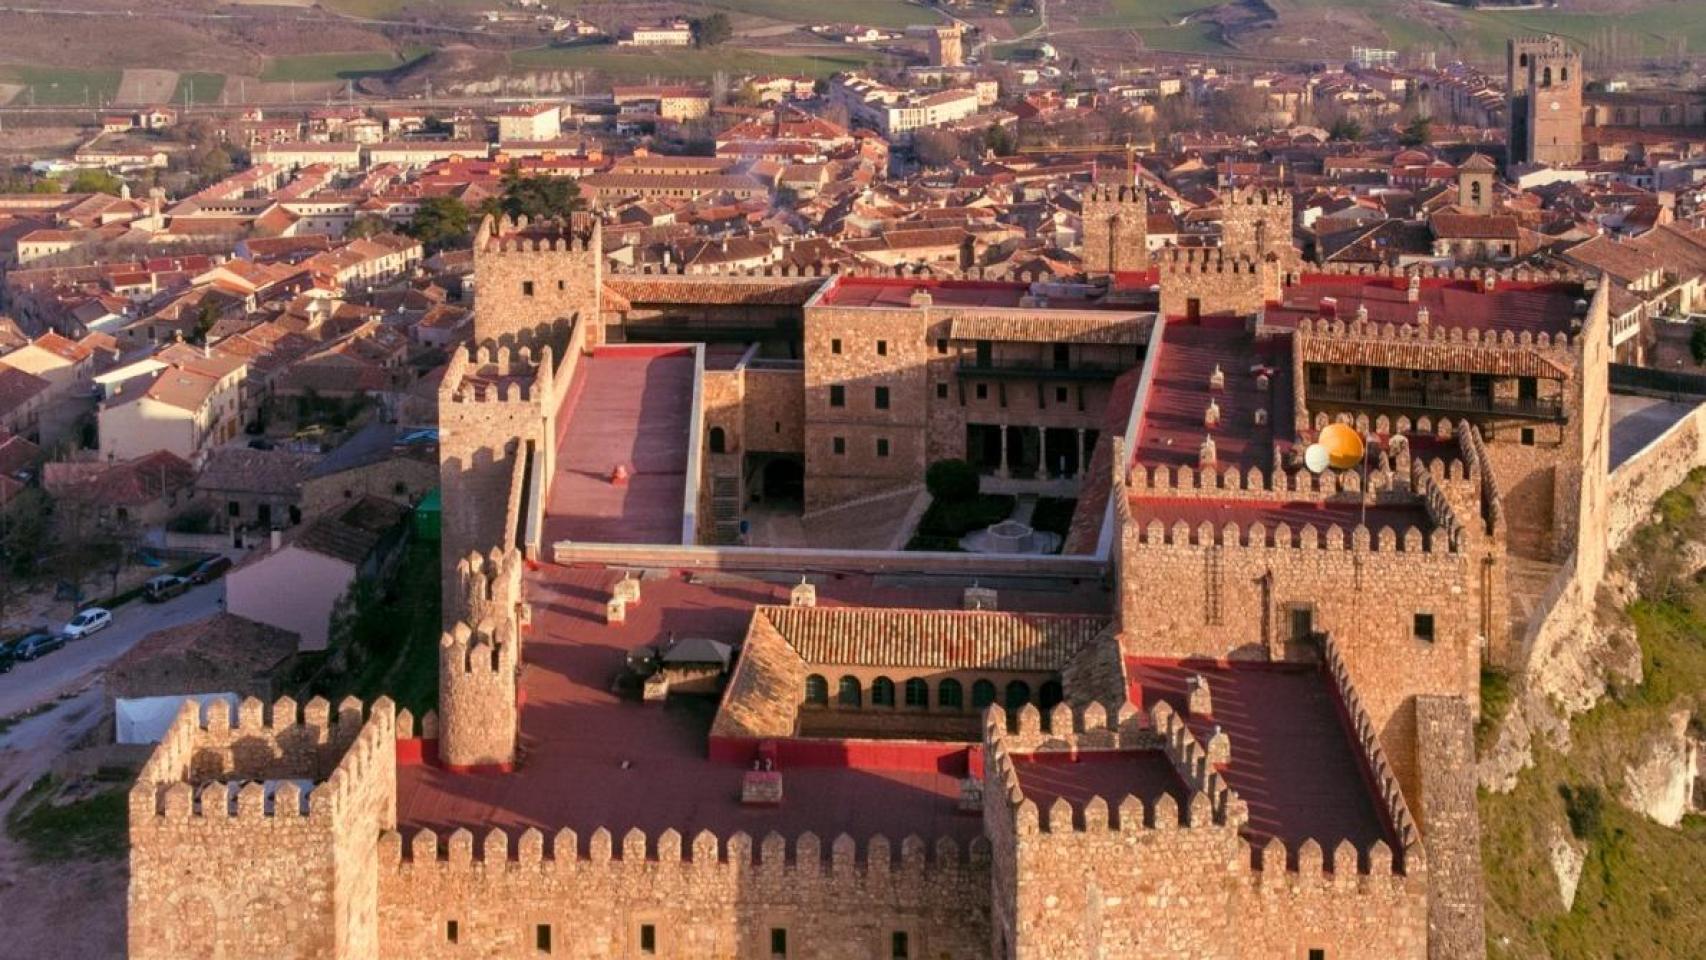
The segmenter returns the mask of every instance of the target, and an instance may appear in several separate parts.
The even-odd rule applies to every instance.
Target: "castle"
[[[1578,163],[1583,159],[1584,86],[1581,54],[1571,49],[1561,37],[1545,36],[1512,38],[1507,41],[1508,156],[1512,165],[1537,163],[1558,166]]]
[[[482,223],[476,245],[476,342],[452,361],[440,387],[446,614],[437,711],[417,718],[387,702],[184,707],[130,794],[132,956],[1037,958],[1074,956],[1448,958],[1484,955],[1473,766],[1481,663],[1513,663],[1530,627],[1510,597],[1515,562],[1551,566],[1585,584],[1602,568],[1609,499],[1606,289],[1589,279],[1492,271],[1308,273],[1291,250],[1289,203],[1244,186],[1227,194],[1221,246],[1148,254],[1132,193],[1097,194],[1096,279],[1073,285],[790,270],[720,276],[605,271],[597,221]],[[795,500],[808,519],[917,488],[928,463],[967,459],[990,491],[1070,492],[1077,504],[1060,554],[916,552],[738,544],[741,516],[754,502]],[[1334,422],[1373,438],[1358,468],[1312,472],[1303,451]]]

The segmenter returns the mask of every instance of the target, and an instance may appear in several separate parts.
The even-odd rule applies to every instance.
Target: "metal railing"
[[[1065,366],[1057,366],[1043,361],[1027,360],[993,360],[981,362],[963,358],[957,364],[957,374],[963,377],[978,377],[1004,379],[1106,380],[1116,378],[1132,367],[1118,365],[1075,362]]]

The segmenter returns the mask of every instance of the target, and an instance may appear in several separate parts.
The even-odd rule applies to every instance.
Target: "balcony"
[[[1538,420],[1563,421],[1565,417],[1562,402],[1557,399],[1535,398],[1497,398],[1490,395],[1431,391],[1422,388],[1378,389],[1356,386],[1330,386],[1310,384],[1306,389],[1306,402],[1311,406],[1321,403],[1359,407],[1394,407],[1421,412],[1507,417]]]
[[[989,360],[980,362],[972,359],[961,359],[955,371],[961,378],[1000,379],[1036,379],[1082,381],[1094,381],[1113,380],[1130,368],[1118,365],[1075,362],[1065,366],[1059,366],[1038,360]]]

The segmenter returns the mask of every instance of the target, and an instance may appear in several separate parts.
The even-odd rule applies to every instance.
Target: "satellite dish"
[[[1325,471],[1330,464],[1330,456],[1326,447],[1319,443],[1309,445],[1305,452],[1304,459],[1305,466],[1313,473],[1319,474]]]
[[[1330,466],[1336,469],[1349,469],[1357,467],[1364,459],[1365,447],[1363,438],[1352,426],[1342,423],[1334,423],[1323,429],[1318,438],[1318,444],[1326,449]]]

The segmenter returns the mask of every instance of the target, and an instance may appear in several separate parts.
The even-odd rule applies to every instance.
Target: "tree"
[[[67,192],[74,193],[105,193],[118,196],[122,191],[124,185],[122,179],[104,170],[88,169],[79,171],[73,176],[66,186]]]
[[[1363,129],[1361,123],[1349,115],[1342,115],[1334,119],[1328,130],[1329,139],[1335,141],[1353,141],[1360,140],[1363,135]]]
[[[422,243],[427,250],[435,253],[447,248],[457,246],[468,239],[470,214],[465,204],[454,196],[428,197],[421,201],[407,232]]]
[[[1402,146],[1420,146],[1428,144],[1431,140],[1431,121],[1428,117],[1418,116],[1405,125],[1400,135],[1399,141]]]
[[[980,481],[976,468],[966,461],[957,459],[946,459],[933,462],[926,469],[926,488],[935,500],[946,502],[957,502],[971,499],[978,494]]]
[[[512,168],[503,178],[503,193],[497,200],[497,208],[511,218],[525,216],[532,220],[565,218],[580,205],[578,185],[570,178],[542,176],[524,177]]]
[[[202,302],[198,310],[196,324],[191,336],[191,342],[199,344],[205,342],[207,337],[217,323],[220,315],[219,307],[210,299]]]
[[[1015,145],[1013,134],[1009,129],[999,124],[992,123],[985,131],[983,135],[983,147],[997,156],[1009,156],[1014,153]]]
[[[953,132],[937,128],[924,128],[914,131],[911,147],[914,155],[920,163],[927,167],[939,167],[947,165],[960,156],[963,145],[962,139]]]
[[[364,239],[391,232],[392,228],[390,223],[382,217],[372,214],[364,214],[356,217],[346,229],[344,237],[352,239]]]
[[[1210,107],[1215,119],[1217,128],[1231,133],[1247,134],[1256,132],[1269,126],[1269,106],[1267,94],[1260,88],[1242,85],[1229,87],[1215,92],[1210,99]]]
[[[717,46],[729,40],[733,34],[728,16],[724,13],[719,12],[703,18],[692,20],[693,31],[696,47],[705,48]]]

